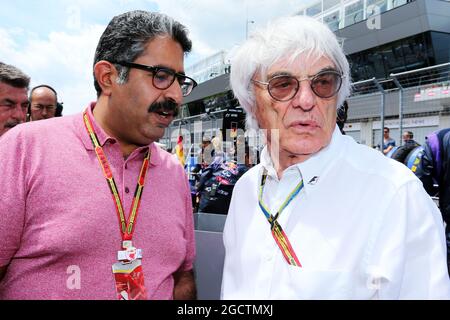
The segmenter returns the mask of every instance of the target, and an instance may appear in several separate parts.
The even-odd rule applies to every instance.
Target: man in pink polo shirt
[[[196,291],[192,269],[195,253],[193,219],[188,181],[181,166],[167,153],[153,143],[161,138],[176,114],[184,96],[188,95],[197,83],[184,75],[184,56],[192,47],[184,26],[165,15],[140,11],[134,11],[117,16],[110,23],[100,39],[95,56],[93,70],[98,100],[87,107],[83,114],[28,123],[13,129],[0,140],[0,186],[2,190],[0,201],[0,299],[195,299]]]

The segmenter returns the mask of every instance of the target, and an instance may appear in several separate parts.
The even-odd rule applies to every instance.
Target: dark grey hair
[[[1,83],[5,83],[11,86],[18,88],[29,88],[30,78],[30,77],[16,67],[0,62],[0,81]]]
[[[191,41],[188,37],[186,27],[165,14],[137,10],[125,13],[117,16],[113,18],[105,30],[100,39],[96,51],[94,61],[94,65],[101,60],[112,61],[119,61],[132,62],[142,55],[149,41],[158,36],[169,36],[174,40],[179,43],[185,53],[190,52],[192,47]],[[129,68],[114,64],[119,73],[119,83],[126,83],[128,76]],[[101,93],[101,89],[94,75],[94,85],[99,97]]]

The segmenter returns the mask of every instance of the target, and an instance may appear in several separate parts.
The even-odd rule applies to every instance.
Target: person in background
[[[236,150],[237,155],[235,161],[233,156],[230,159],[219,162],[212,162],[209,166],[202,170],[202,173],[196,188],[197,193],[199,200],[198,211],[201,212],[219,214],[227,214],[229,207],[234,187],[239,178],[250,168],[250,150],[249,146],[246,142],[244,148]],[[244,157],[239,153],[244,153],[245,151]]]
[[[345,102],[337,109],[337,124],[342,134],[345,135],[344,127],[346,120],[347,122],[348,110],[348,105],[347,101],[343,101]]]
[[[25,121],[27,109],[29,104],[27,92],[29,87],[30,77],[28,76],[19,69],[17,67],[0,62],[0,137],[12,128]]]
[[[390,137],[390,130],[388,127],[384,127],[383,130],[383,142],[382,151],[384,155],[388,154],[391,150],[393,148],[396,146],[395,140]]]
[[[51,86],[45,85],[40,85],[31,89],[29,99],[30,103],[28,111],[29,117],[29,121],[34,121],[52,118],[55,117],[62,116],[62,105],[58,103],[58,98],[57,93]]]
[[[185,96],[189,95],[197,83],[184,73],[184,56],[191,50],[192,44],[183,25],[164,14],[141,11],[132,11],[113,17],[100,38],[95,54],[93,66],[94,86],[97,92],[97,101],[88,105],[83,113],[28,123],[15,129],[0,140],[0,186],[2,191],[0,206],[0,299],[86,299],[91,300],[194,299],[196,295],[193,268],[195,253],[193,218],[188,181],[182,168],[171,155],[154,144],[161,138],[176,115]]]
[[[407,167],[364,145],[357,144],[351,137],[342,135],[336,123],[336,110],[349,95],[351,86],[348,61],[335,35],[325,24],[306,16],[293,16],[277,19],[255,33],[235,53],[230,74],[231,88],[245,110],[248,129],[262,129],[268,142],[261,155],[261,163],[247,171],[237,182],[234,188],[223,235],[225,252],[221,298],[227,299],[450,299],[450,281],[447,274],[445,239],[442,218],[436,206],[423,188],[422,184]]]
[[[419,165],[419,170],[417,170],[417,175],[422,182],[425,189],[430,196],[436,196],[436,192],[439,197],[439,206],[443,219],[446,224],[445,235],[446,233],[447,255],[447,264],[449,273],[450,275],[450,128],[446,128],[434,132],[428,135],[423,146],[424,150]]]
[[[201,143],[199,146],[199,150],[196,154],[192,147],[191,154],[189,160],[186,164],[186,171],[188,176],[191,192],[192,201],[194,212],[198,212],[198,208],[199,200],[197,194],[197,185],[200,179],[202,172],[207,168],[209,164],[212,160],[212,150],[211,139],[208,135],[204,135]]]
[[[403,145],[407,146],[411,146],[410,145],[415,147],[420,146],[420,144],[416,142],[413,138],[414,138],[413,132],[411,131],[404,131],[402,135],[403,143]]]
[[[177,140],[177,143],[175,147],[175,154],[179,162],[184,169],[186,158],[184,151],[183,136],[181,135],[180,134]]]
[[[391,158],[400,162],[406,164],[405,161],[412,150],[420,146],[413,138],[413,133],[410,131],[404,131],[402,135],[403,144],[394,150],[390,156]]]

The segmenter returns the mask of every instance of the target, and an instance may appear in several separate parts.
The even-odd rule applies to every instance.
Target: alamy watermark
[[[71,6],[66,9],[67,18],[66,27],[69,29],[73,30],[77,30],[81,29],[81,11],[80,7],[76,6]]]
[[[367,16],[368,16],[366,24],[368,29],[371,30],[380,30],[381,28],[381,10],[379,6],[375,5],[369,5],[367,8]]]
[[[66,287],[70,290],[81,290],[81,268],[76,265],[72,265],[67,268],[66,272],[69,276],[66,281]]]
[[[185,128],[180,128],[172,127],[169,135],[171,145],[166,147],[174,147],[179,136],[183,136],[183,148],[186,159],[190,157],[198,157],[202,156],[202,161],[209,164],[218,156],[222,156],[227,159],[234,158],[238,164],[248,164],[253,165],[258,163],[257,155],[257,151],[261,151],[261,147],[265,145],[270,141],[270,153],[273,157],[274,164],[278,162],[278,157],[280,145],[279,139],[280,139],[279,129],[273,129],[269,130],[263,129],[249,129],[245,130],[241,129],[228,129],[224,132],[216,128],[215,135],[210,132],[206,133],[203,130],[202,121],[196,121],[190,127],[194,129],[191,131]],[[201,150],[202,142],[206,136],[212,142]],[[246,144],[248,147],[248,159],[246,159]]]

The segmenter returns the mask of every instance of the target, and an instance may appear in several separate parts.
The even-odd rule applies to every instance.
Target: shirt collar
[[[93,110],[97,104],[93,101],[87,108],[87,114],[92,124],[94,130],[97,136],[99,142],[102,147],[104,147],[105,143],[109,141],[113,144],[117,143],[116,139],[107,135],[106,133],[99,125],[96,121],[93,114]],[[87,133],[83,117],[84,111],[81,115],[79,123],[79,130],[83,144],[87,150],[93,151],[94,147],[90,138]]]
[[[318,152],[305,161],[291,166],[284,170],[298,170],[301,179],[302,177],[304,182],[304,187],[307,192],[312,187],[320,184],[320,179],[330,166],[343,150],[343,145],[344,139],[338,127],[336,126],[329,144]],[[268,150],[268,146],[265,146],[261,154],[261,166],[267,170],[267,175],[277,181],[278,177]]]
[[[87,114],[91,122],[98,139],[101,146],[104,147],[107,142],[114,144],[118,141],[113,137],[109,136],[103,129],[96,121],[93,114],[93,110],[96,106],[96,102],[92,102],[87,108]],[[150,165],[155,166],[161,164],[161,152],[160,148],[153,143],[149,144],[151,145],[144,146],[134,150],[130,157],[137,153],[144,153],[150,148],[151,152]],[[77,130],[80,135],[81,140],[86,150],[93,151],[95,149],[89,136],[87,133],[83,117],[84,112],[83,112],[76,123]]]

